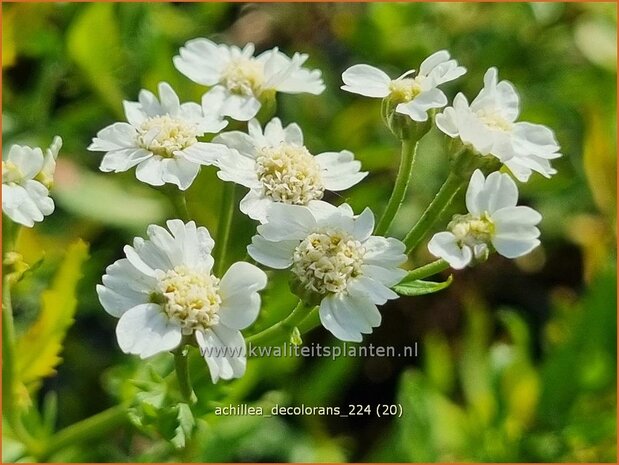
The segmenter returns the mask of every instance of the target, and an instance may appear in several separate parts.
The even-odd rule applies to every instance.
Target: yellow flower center
[[[159,288],[161,292],[162,304],[165,312],[170,319],[180,325],[184,334],[190,334],[196,330],[204,330],[219,323],[219,310],[222,299],[219,294],[219,279],[212,275],[195,271],[185,266],[178,266],[166,272],[159,279]]]
[[[345,291],[349,280],[361,274],[365,250],[361,243],[347,233],[342,231],[325,229],[312,233],[304,239],[294,251],[292,270],[300,282],[307,290],[321,294],[332,293],[339,293]]]
[[[2,161],[2,180],[3,184],[5,183],[18,182],[23,179],[23,174],[20,169],[16,164],[11,161]]]
[[[421,93],[422,88],[421,87],[420,77],[415,78],[408,78],[393,80],[389,86],[391,99],[399,103],[408,102],[412,100]]]
[[[309,201],[321,199],[324,193],[324,185],[322,180],[320,167],[314,158],[305,147],[283,142],[280,146],[263,148],[261,153],[256,160],[257,164],[256,168],[258,177],[262,184],[264,195],[278,202],[300,205],[306,205]]]
[[[471,214],[454,216],[453,220],[449,223],[448,227],[454,235],[459,244],[473,246],[480,244],[489,244],[494,233],[494,224],[487,212],[480,216],[476,216]]]
[[[159,156],[170,158],[174,156],[174,152],[184,149],[196,143],[199,134],[196,125],[180,119],[174,118],[168,115],[157,116],[152,117],[143,122],[138,131],[138,145],[143,148]]]
[[[512,123],[508,121],[497,111],[491,111],[483,109],[476,112],[477,117],[489,128],[495,130],[506,132],[512,130]]]
[[[225,70],[222,77],[222,84],[234,94],[259,96],[264,80],[264,73],[263,64],[256,60],[245,58],[241,58],[231,62]]]

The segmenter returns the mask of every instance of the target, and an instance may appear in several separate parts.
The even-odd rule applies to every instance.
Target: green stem
[[[14,346],[15,340],[11,298],[9,273],[6,269],[3,271],[2,290],[2,388],[2,397],[3,413],[10,425],[14,427],[16,419],[14,389],[15,385],[14,376]]]
[[[300,300],[289,316],[270,327],[254,335],[247,338],[246,342],[255,345],[279,344],[288,341],[294,328],[304,321],[314,307],[306,305],[302,300]]]
[[[190,220],[190,215],[188,210],[186,201],[185,192],[180,190],[174,186],[171,186],[166,192],[173,206],[175,211],[178,218],[186,222]]]
[[[418,147],[418,140],[406,139],[402,141],[402,146],[400,164],[395,183],[392,193],[384,212],[377,225],[374,234],[379,235],[385,235],[389,229],[393,221],[405,198],[406,192],[410,181]]]
[[[174,352],[175,369],[181,393],[185,401],[190,405],[194,404],[196,400],[196,397],[191,384],[188,366],[188,358],[187,353],[184,349],[184,344],[181,344]]]
[[[320,320],[318,307],[314,307],[307,316],[302,320],[298,326],[299,332],[302,336],[317,327],[321,325],[321,321]]]
[[[48,441],[46,445],[37,457],[40,461],[44,461],[53,454],[69,446],[79,444],[94,438],[100,437],[114,430],[128,422],[127,405],[118,405],[67,427],[53,435]]]
[[[444,183],[435,197],[417,222],[406,236],[403,241],[406,246],[406,253],[408,254],[417,247],[424,238],[457,193],[463,186],[466,181],[459,173],[452,171]]]
[[[214,255],[215,267],[216,275],[220,277],[225,269],[226,254],[230,237],[230,233],[235,209],[235,183],[225,182],[224,184],[220,212],[218,220],[217,239],[215,246]]]
[[[439,259],[435,261],[410,271],[409,272],[404,279],[408,280],[417,280],[426,278],[432,276],[441,272],[449,268],[449,264],[443,259]]]

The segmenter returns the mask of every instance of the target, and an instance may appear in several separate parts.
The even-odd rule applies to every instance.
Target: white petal
[[[128,310],[142,304],[146,304],[149,303],[149,295],[145,293],[140,293],[126,289],[121,293],[103,285],[98,284],[96,287],[97,294],[100,302],[106,312],[113,316],[118,318]]]
[[[381,320],[377,309],[371,302],[343,294],[335,294],[327,297],[322,300],[320,305],[319,314],[322,325],[336,337],[341,340],[346,341],[361,342],[362,338],[362,334],[368,334],[372,332],[372,328],[378,326]]]
[[[13,221],[28,227],[33,227],[35,221],[43,221],[43,216],[38,209],[24,188],[24,187],[14,184],[12,185],[2,184],[2,208],[4,213]]]
[[[167,316],[159,305],[150,303],[137,306],[123,313],[118,322],[116,333],[119,345],[123,352],[138,355],[143,359],[161,352],[165,352],[174,349],[180,344],[182,337],[181,330],[179,326],[170,322]]]
[[[322,178],[326,189],[332,191],[339,191],[347,189],[358,183],[369,174],[366,172],[360,172],[361,164],[359,161],[354,159],[354,154],[349,151],[345,150],[340,152],[326,152],[315,156],[315,160],[320,166],[323,171]]]
[[[405,245],[400,241],[394,238],[387,238],[380,236],[371,236],[363,245],[366,251],[364,257],[364,263],[371,265],[375,265],[385,267],[397,267],[407,261],[405,250]]]
[[[556,153],[560,148],[557,142],[554,134],[552,130],[542,125],[523,122],[513,124],[513,140],[517,151],[526,154],[531,154],[550,159],[559,158],[561,154]]]
[[[230,131],[217,135],[213,140],[213,142],[227,146],[230,149],[234,149],[243,155],[254,159],[257,155],[256,148],[254,144],[254,139],[249,135],[240,131]]]
[[[223,115],[227,115],[236,120],[241,121],[247,121],[253,118],[258,112],[261,106],[261,104],[259,100],[253,96],[248,96],[232,94],[228,94],[221,111]]]
[[[176,156],[173,158],[169,158],[162,160],[162,178],[164,182],[175,184],[182,191],[188,189],[196,177],[200,169],[200,165]],[[180,154],[181,152],[176,152]]]
[[[275,147],[279,146],[282,142],[286,141],[286,132],[285,134],[280,118],[275,117],[266,124],[264,128],[264,135],[269,145]]]
[[[240,202],[239,207],[240,210],[251,218],[264,224],[267,220],[268,210],[274,203],[271,199],[262,195],[262,189],[251,189]]]
[[[92,151],[109,151],[128,148],[136,148],[136,143],[137,131],[133,126],[127,123],[118,122],[108,126],[98,132],[96,136],[87,150]]]
[[[169,84],[165,82],[161,82],[158,86],[159,95],[161,104],[164,110],[169,114],[175,116],[179,114],[180,108],[180,101],[178,96]]]
[[[432,237],[428,244],[428,249],[433,256],[440,258],[442,258],[448,262],[452,268],[459,270],[465,268],[470,262],[472,258],[472,252],[469,247],[465,246],[461,248],[458,245],[455,236],[450,232],[439,232]]]
[[[508,207],[514,207],[518,199],[518,190],[516,185],[509,175],[504,173],[496,172],[491,173],[484,181],[482,171],[476,170],[471,179],[467,192],[466,199],[467,209],[472,213],[476,215],[481,215],[486,212],[492,215],[496,211]],[[483,187],[479,188],[483,182]]]
[[[400,282],[407,274],[406,270],[400,268],[377,266],[379,265],[371,265],[364,261],[364,265],[362,265],[362,273],[369,278],[373,279],[383,284],[388,287],[391,287]]]
[[[301,240],[305,238],[316,225],[316,221],[310,210],[306,207],[276,203],[267,211],[267,222],[257,228],[259,234],[269,241],[291,240],[296,239]]]
[[[228,155],[229,149],[224,145],[216,143],[197,142],[177,153],[182,155],[182,157],[191,162],[202,165],[214,165],[219,159]]]
[[[219,290],[222,301],[219,313],[222,323],[228,327],[234,329],[244,329],[255,321],[258,316],[260,308],[260,295],[256,292],[265,288],[267,283],[267,277],[265,273],[255,266],[245,262],[235,262],[228,270],[221,280]]]
[[[300,146],[303,146],[303,134],[301,129],[297,123],[291,123],[284,129],[286,142]]]
[[[163,177],[163,172],[162,157],[158,156],[153,156],[141,162],[137,165],[136,172],[136,178],[141,181],[154,186],[161,186],[165,184]]]
[[[44,185],[37,181],[33,180],[26,180],[23,185],[31,199],[41,213],[41,214],[46,216],[52,214],[55,208],[53,200],[49,196],[49,191]]]
[[[396,112],[410,116],[415,121],[421,122],[428,120],[428,110],[436,108],[443,108],[448,102],[446,97],[442,91],[436,88],[434,88],[421,92],[419,95],[409,102],[405,103],[401,103],[396,106]]]
[[[288,240],[273,242],[265,240],[262,236],[256,235],[252,239],[252,243],[247,248],[248,253],[253,259],[262,264],[275,269],[285,269],[292,265],[294,249],[299,245],[299,240]]]
[[[198,331],[195,333],[197,342],[208,365],[212,380],[215,384],[220,379],[228,379],[237,378],[243,376],[246,366],[246,355],[245,342],[240,331],[227,328],[222,325],[218,325],[203,332]]]
[[[441,50],[434,53],[425,59],[421,64],[419,68],[419,74],[426,76],[437,66],[442,63],[450,59],[450,54],[445,50]]]
[[[13,145],[10,149],[7,159],[16,165],[22,173],[23,179],[33,179],[41,170],[44,163],[44,156],[42,150],[37,147],[33,148],[26,146]]]
[[[370,209],[366,207],[360,215],[354,219],[354,226],[353,235],[357,240],[361,241],[365,241],[369,238],[372,233],[374,229],[374,215]]]
[[[352,295],[360,299],[368,300],[377,305],[383,305],[388,300],[397,299],[399,295],[383,284],[373,279],[371,279],[365,276],[360,276],[348,282],[347,288]]]
[[[391,81],[389,76],[381,70],[372,66],[364,64],[359,64],[348,68],[342,75],[342,80],[346,84],[340,88],[346,91],[370,97],[379,98],[383,98],[390,94],[389,86]]]
[[[193,81],[203,85],[210,86],[216,84],[219,80],[222,72],[229,61],[229,54],[226,53],[225,46],[219,46],[207,39],[200,38],[188,41],[179,51],[180,55],[174,57],[173,61],[176,68],[183,74]]]
[[[219,157],[217,163],[219,170],[217,174],[221,180],[233,182],[252,189],[262,188],[262,183],[259,179],[257,173],[255,160],[242,155],[236,149],[229,149],[226,154]]]
[[[132,147],[131,148],[117,149],[112,150],[106,153],[103,158],[100,165],[100,170],[104,172],[124,172],[140,163],[153,155],[151,152],[140,148]]]

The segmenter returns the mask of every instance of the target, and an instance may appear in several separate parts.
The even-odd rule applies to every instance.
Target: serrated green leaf
[[[408,296],[419,296],[434,293],[449,287],[449,286],[453,280],[453,276],[451,275],[445,282],[433,282],[421,280],[415,280],[407,281],[406,278],[393,288],[394,291],[401,295]]]
[[[171,441],[176,448],[183,448],[191,434],[195,425],[195,420],[192,412],[188,404],[184,403],[178,403],[178,413],[177,415],[178,425],[175,429],[175,434]]]
[[[76,291],[76,286],[82,275],[81,271],[82,265],[88,257],[88,246],[83,240],[79,240],[70,246],[50,288],[43,292],[41,299],[41,310],[37,319],[33,324],[16,342],[15,357],[16,383],[18,383],[18,392],[25,397],[34,393],[40,385],[41,379],[55,373],[54,369],[61,360],[59,355],[62,349],[62,344],[68,329],[72,325],[77,304]],[[27,402],[27,397],[20,400]]]

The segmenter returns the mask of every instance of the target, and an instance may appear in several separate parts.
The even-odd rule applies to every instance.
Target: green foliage
[[[453,280],[453,276],[450,276],[445,282],[433,282],[421,280],[407,280],[406,278],[393,288],[398,294],[406,296],[419,296],[437,292],[449,287]]]
[[[18,386],[25,386],[27,392],[23,390],[19,391],[22,396],[20,403],[29,403],[28,392],[31,397],[40,386],[42,378],[47,377],[55,373],[55,368],[61,361],[60,354],[67,331],[72,324],[77,306],[76,287],[82,275],[82,266],[88,257],[88,245],[80,240],[68,248],[64,259],[54,279],[52,286],[41,295],[41,308],[38,318],[16,342],[15,375],[15,381]]]
[[[362,4],[68,3],[15,3],[3,5],[3,142],[46,145],[55,133],[65,140],[52,193],[57,211],[34,229],[21,232],[19,251],[30,268],[15,289],[15,325],[23,332],[17,349],[21,399],[33,401],[22,419],[27,430],[44,443],[70,424],[116,405],[127,413],[114,427],[55,451],[47,460],[62,462],[196,462],[485,461],[616,461],[616,250],[616,8],[615,4],[553,3],[378,3]],[[284,123],[298,122],[310,152],[350,149],[371,174],[356,188],[326,196],[330,202],[349,202],[357,213],[367,206],[380,216],[393,185],[400,147],[380,119],[380,102],[341,92],[341,71],[355,63],[369,63],[397,77],[436,50],[447,49],[469,70],[467,76],[444,87],[450,101],[459,90],[471,98],[479,91],[485,68],[498,65],[501,77],[515,83],[522,101],[522,119],[554,127],[564,156],[553,162],[559,172],[550,181],[537,176],[519,187],[524,202],[543,213],[541,248],[514,263],[492,258],[475,269],[455,272],[453,277],[405,279],[396,289],[403,297],[381,308],[383,323],[365,343],[399,345],[419,340],[421,359],[304,359],[293,357],[250,359],[244,378],[213,385],[199,350],[190,347],[189,370],[199,403],[190,408],[181,399],[169,353],[145,361],[121,353],[114,339],[114,320],[101,309],[94,289],[107,266],[122,255],[122,247],[152,223],[161,224],[173,211],[167,197],[135,180],[134,173],[99,173],[100,155],[85,150],[98,129],[122,118],[122,99],[135,100],[141,87],[154,91],[158,82],[167,80],[185,101],[198,101],[205,88],[178,74],[171,61],[182,43],[197,36],[240,45],[253,40],[260,51],[278,45],[285,53],[308,52],[308,67],[321,69],[328,89],[321,95],[278,95],[277,114]],[[400,239],[434,196],[449,170],[445,135],[433,128],[420,145],[408,195],[389,233]],[[275,405],[342,406],[382,401],[402,403],[401,419],[216,415],[216,407],[243,404],[270,412]],[[213,168],[204,167],[187,194],[188,208],[196,222],[216,232],[223,184]],[[253,335],[288,315],[296,303],[285,273],[270,272],[258,322],[243,333]],[[237,214],[233,222],[228,261],[244,260],[256,223]],[[33,461],[10,426],[3,428],[3,461]],[[338,344],[321,328],[303,336],[303,343]],[[461,193],[435,227],[441,227],[464,206]],[[411,259],[411,269],[434,260],[423,246]],[[69,246],[79,236],[92,245],[89,259],[84,245]],[[52,288],[44,291],[57,268]]]

